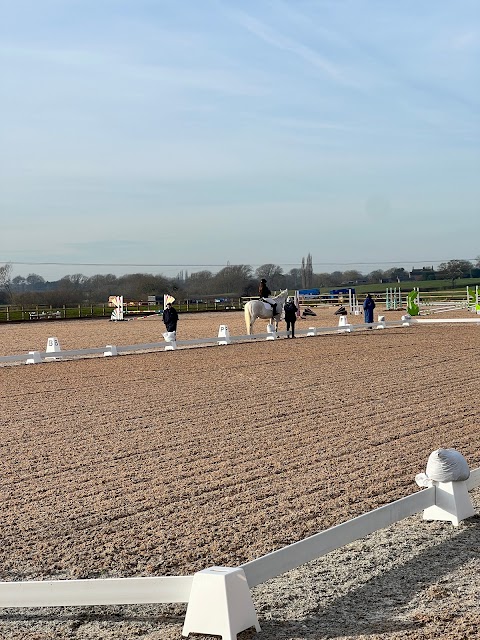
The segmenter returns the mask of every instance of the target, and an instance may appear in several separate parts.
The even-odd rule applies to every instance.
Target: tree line
[[[265,277],[271,290],[317,288],[322,289],[363,284],[389,282],[404,282],[412,280],[411,273],[400,267],[394,267],[384,271],[379,269],[366,274],[354,269],[327,273],[313,273],[311,253],[302,259],[301,266],[285,273],[279,265],[268,263],[253,269],[249,264],[229,265],[215,273],[205,269],[191,274],[181,271],[173,279],[160,274],[134,273],[118,276],[111,274],[99,274],[89,277],[79,274],[67,275],[56,281],[47,281],[40,275],[33,273],[26,276],[11,277],[12,265],[8,263],[0,267],[0,304],[14,304],[21,305],[44,304],[55,306],[66,304],[95,304],[107,302],[110,295],[123,295],[126,300],[146,301],[148,296],[169,293],[179,300],[197,300],[215,296],[230,297],[253,296],[257,294],[259,280]],[[436,270],[425,268],[426,279],[450,279],[453,284],[458,278],[480,277],[480,255],[475,262],[464,260],[453,260],[440,264]]]

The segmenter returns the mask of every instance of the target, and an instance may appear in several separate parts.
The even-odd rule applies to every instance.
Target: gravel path
[[[438,325],[433,329],[424,326],[207,348],[0,368],[2,483],[0,491],[1,527],[0,576],[2,580],[144,575],[183,575],[213,565],[235,566],[418,490],[412,479],[424,469],[429,453],[440,446],[459,448],[473,468],[480,466],[478,327]],[[256,588],[252,592],[264,639],[311,640],[325,638],[477,638],[479,521],[475,516],[455,528],[447,523],[425,523],[418,514]],[[179,639],[186,607],[178,606],[97,607],[0,610],[0,638],[15,640],[78,639]],[[43,348],[50,334],[58,337],[63,349],[158,341],[163,326],[158,318],[119,323],[104,321],[37,323],[1,327],[0,350],[3,355]],[[179,338],[215,336],[220,324],[228,324],[232,336],[244,333],[243,316],[234,312],[222,318],[214,314],[180,317]],[[319,327],[332,323],[333,309],[313,323]],[[248,630],[240,636],[244,640],[257,635]],[[480,495],[477,490],[471,493],[478,508]]]

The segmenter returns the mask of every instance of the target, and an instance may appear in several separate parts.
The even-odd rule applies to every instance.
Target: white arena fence
[[[128,353],[151,352],[162,350],[171,350],[184,347],[198,347],[208,345],[224,345],[236,342],[252,342],[260,340],[274,340],[287,335],[287,331],[274,332],[273,325],[269,325],[266,333],[259,333],[251,335],[231,336],[226,325],[220,325],[218,336],[214,337],[178,341],[174,339],[167,338],[162,342],[140,344],[120,346],[114,345],[83,349],[61,350],[57,338],[53,337],[48,338],[46,351],[31,351],[26,354],[20,354],[5,356],[0,356],[0,365],[20,363],[27,364],[36,364],[48,361],[67,359],[83,358],[91,356],[115,356]],[[379,321],[368,324],[363,323],[355,324],[349,324],[346,316],[340,316],[338,326],[330,327],[319,327],[311,326],[305,329],[296,329],[296,335],[310,337],[325,334],[350,333],[374,329],[382,329],[404,327],[426,323],[467,323],[480,325],[480,317],[469,318],[441,319],[411,317],[407,315],[395,321],[385,321],[385,316],[379,316]]]
[[[462,520],[476,514],[467,492],[480,486],[480,468],[471,471],[467,481],[442,483],[433,481],[431,486],[419,491],[235,568],[221,567],[210,567],[191,576],[147,577],[9,582],[0,582],[0,607],[8,608],[112,605],[166,603],[188,603],[182,635],[187,636],[191,633],[220,635],[227,640],[236,638],[236,634],[252,626],[260,629],[249,590],[256,586],[376,531],[422,511],[424,519],[450,521],[455,527]]]
[[[419,309],[419,315],[428,315],[442,313],[446,313],[454,311],[467,309],[472,312],[480,315],[480,289],[477,284],[474,288],[467,286],[464,294],[460,290],[447,292],[443,291],[421,292],[417,286],[412,290],[417,292],[415,302]]]

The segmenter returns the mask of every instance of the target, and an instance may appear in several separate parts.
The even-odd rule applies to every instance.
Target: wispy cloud
[[[451,37],[450,44],[453,49],[461,51],[467,50],[474,50],[480,48],[480,32],[477,30],[467,30],[456,33]]]
[[[314,49],[290,37],[283,34],[248,14],[239,10],[231,10],[229,13],[230,17],[257,38],[273,47],[291,54],[302,60],[312,67],[316,69],[329,78],[337,83],[349,86],[355,86],[356,83],[346,76],[341,67],[319,53]]]

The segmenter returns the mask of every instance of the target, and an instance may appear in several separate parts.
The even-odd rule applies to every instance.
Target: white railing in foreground
[[[480,486],[480,468],[475,469],[470,471],[470,475],[467,481],[466,482],[468,491],[472,491],[471,490]]]
[[[186,603],[190,606],[196,578],[202,579],[213,577],[202,575],[210,571],[220,576],[222,567],[202,571],[192,576],[150,577],[12,582],[0,582],[0,607],[33,607],[165,603]],[[389,525],[442,502],[441,494],[446,493],[437,486],[432,486],[369,512],[233,569],[223,571],[241,574],[246,580],[246,587],[251,588]],[[469,490],[480,486],[480,468],[471,471],[469,479],[464,483],[449,483],[463,485]],[[207,600],[200,607],[209,606],[217,610],[223,604]],[[209,592],[201,591],[206,599]],[[221,635],[218,630],[209,632]],[[194,606],[199,607],[198,600]]]
[[[240,566],[244,571],[250,588],[267,581],[312,560],[320,557],[331,551],[350,543],[371,533],[412,515],[429,507],[435,502],[435,487],[431,487],[374,510],[288,546]]]
[[[98,605],[133,604],[168,603],[188,603],[192,584],[193,576],[173,577],[145,577],[94,579],[11,582],[0,582],[0,607],[7,607],[83,606]]]

